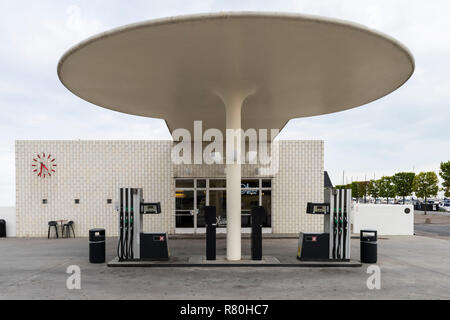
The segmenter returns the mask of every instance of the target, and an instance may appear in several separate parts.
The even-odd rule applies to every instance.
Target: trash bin
[[[377,231],[373,230],[360,230],[360,259],[362,263],[373,264],[377,263]]]
[[[0,238],[6,238],[7,234],[6,236],[6,221],[4,220],[0,220]]]
[[[89,231],[89,257],[90,263],[104,263],[105,261],[105,229],[92,229],[90,230]]]

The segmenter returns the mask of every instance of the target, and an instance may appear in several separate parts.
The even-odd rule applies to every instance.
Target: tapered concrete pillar
[[[242,105],[244,101],[249,95],[253,94],[255,90],[226,90],[228,91],[217,92],[217,94],[222,100],[225,106],[226,114],[226,127],[227,131],[226,136],[226,173],[227,233],[227,260],[234,261],[241,260],[241,152],[246,151],[241,149],[242,130],[241,121],[241,117]]]
[[[226,168],[227,194],[227,259],[232,261],[241,260],[241,165],[237,158],[239,152],[235,148],[240,146],[241,113],[242,99],[235,97],[227,101],[226,110],[226,125],[227,131],[230,129],[235,130],[233,135],[235,140],[234,147],[232,146],[227,147],[228,154],[230,149],[234,150],[226,156],[232,159],[228,159]],[[234,142],[227,140],[227,144]]]

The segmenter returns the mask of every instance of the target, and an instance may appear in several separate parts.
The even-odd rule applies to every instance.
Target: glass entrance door
[[[185,233],[197,233],[201,228],[205,228],[205,207],[208,201],[207,196],[206,179],[176,179],[176,204],[175,209],[176,229]]]
[[[196,206],[197,210],[196,213],[195,226],[196,232],[200,231],[197,229],[202,228],[206,228],[205,219],[205,207],[207,204],[207,191],[198,189],[196,191]]]
[[[175,214],[176,220],[176,228],[193,229],[195,228],[194,219],[195,211],[194,190],[180,190],[176,192],[176,210]]]

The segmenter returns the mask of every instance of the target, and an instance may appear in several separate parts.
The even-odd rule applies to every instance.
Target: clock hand
[[[44,168],[48,171],[49,171],[47,167],[43,164],[42,163],[43,168]]]

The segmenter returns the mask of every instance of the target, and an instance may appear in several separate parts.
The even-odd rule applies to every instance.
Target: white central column
[[[232,261],[237,261],[241,260],[241,162],[240,153],[246,150],[240,150],[242,136],[241,113],[243,103],[248,96],[256,93],[256,89],[243,85],[240,89],[232,88],[215,92],[222,100],[225,106],[226,116],[226,130],[233,130],[233,135],[234,139],[227,138],[226,144],[227,146],[226,159],[227,163],[226,168],[226,190],[227,198],[226,202],[227,208],[227,260]],[[243,90],[242,87],[248,88]]]
[[[226,144],[233,143],[234,147],[232,153],[227,155],[228,159],[226,170],[227,217],[227,259],[233,261],[241,260],[241,165],[237,157],[238,153],[236,147],[240,147],[241,139],[240,131],[241,127],[241,114],[242,100],[241,98],[231,96],[226,102],[226,128],[235,130],[235,142],[227,140]],[[231,159],[234,163],[230,164]],[[229,152],[229,147],[227,147],[227,151]]]

